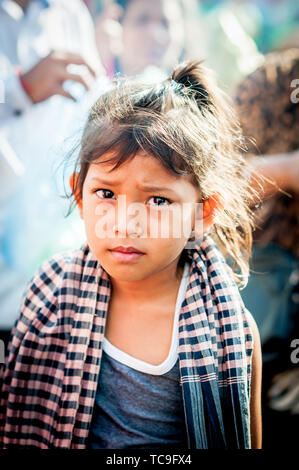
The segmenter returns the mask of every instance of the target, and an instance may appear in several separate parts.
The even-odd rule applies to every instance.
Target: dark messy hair
[[[112,171],[141,151],[153,156],[169,171],[177,175],[192,175],[194,184],[198,187],[203,201],[216,193],[222,196],[223,210],[217,209],[210,234],[218,244],[224,255],[233,259],[236,281],[247,283],[249,261],[252,239],[252,219],[249,203],[252,197],[249,186],[249,173],[246,169],[245,161],[240,150],[242,146],[242,136],[234,113],[225,94],[218,88],[210,71],[197,61],[190,61],[176,67],[169,78],[154,85],[144,84],[134,80],[118,80],[112,90],[102,95],[91,108],[81,141],[81,149],[74,168],[79,173],[70,196],[82,197],[82,189],[90,163],[100,164],[106,162],[115,163]]]

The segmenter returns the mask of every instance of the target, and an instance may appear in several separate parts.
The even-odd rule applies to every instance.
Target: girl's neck
[[[178,264],[176,259],[175,262],[168,266],[163,270],[146,279],[138,281],[121,281],[111,278],[113,296],[117,297],[118,301],[150,303],[154,300],[159,300],[166,299],[177,293],[178,287],[180,284],[183,272],[183,267]]]

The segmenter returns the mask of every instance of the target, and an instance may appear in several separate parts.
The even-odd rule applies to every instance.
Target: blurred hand
[[[87,80],[81,75],[68,72],[67,67],[70,65],[81,65],[85,66],[91,75],[95,78],[95,72],[85,61],[80,55],[63,52],[53,51],[38,63],[29,71],[21,75],[21,80],[26,91],[33,103],[39,103],[49,98],[54,95],[61,95],[66,97],[75,101],[75,98],[63,88],[64,81],[71,80],[82,84],[86,89],[90,89]]]
[[[292,190],[295,192],[299,193],[299,149],[292,153],[288,161],[288,189]]]
[[[260,197],[264,198],[265,197],[272,196],[280,189],[284,191],[291,191],[299,193],[299,149],[288,153],[262,156],[254,156],[250,159],[250,163],[252,171],[251,180],[251,187],[258,192]]]
[[[288,411],[294,414],[299,414],[299,367],[295,368],[276,375],[273,379],[269,391],[268,389],[269,406],[273,409],[279,411]]]

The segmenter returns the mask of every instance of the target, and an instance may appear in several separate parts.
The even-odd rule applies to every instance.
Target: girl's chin
[[[107,271],[112,281],[119,282],[123,282],[127,283],[132,282],[132,283],[141,281],[145,280],[148,276],[144,275],[141,275],[141,273],[130,273],[123,271],[124,272],[116,271],[115,269],[111,269],[109,273],[108,269]]]

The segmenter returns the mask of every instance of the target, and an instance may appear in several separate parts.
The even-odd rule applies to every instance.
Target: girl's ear
[[[209,230],[210,226],[212,225],[214,221],[215,213],[216,209],[221,211],[224,207],[223,199],[219,193],[214,193],[214,194],[207,199],[208,200],[203,201],[203,214],[202,212],[204,229],[205,232]]]
[[[83,209],[82,200],[79,193],[80,192],[78,188],[77,187],[78,183],[79,173],[77,172],[73,172],[75,173],[72,173],[69,179],[69,182],[71,190],[75,198],[78,209],[79,209],[80,216],[83,220]]]
[[[196,237],[201,237],[203,234],[208,232],[214,221],[215,213],[216,209],[221,211],[224,207],[224,202],[222,197],[219,193],[215,193],[207,199],[201,202],[198,208],[200,210],[196,210],[195,219],[192,230],[196,235]]]

